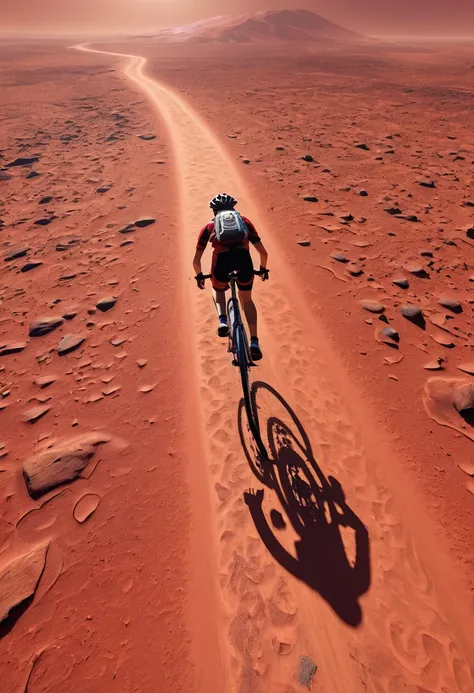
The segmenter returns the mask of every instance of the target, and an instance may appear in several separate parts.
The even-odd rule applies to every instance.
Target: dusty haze
[[[217,14],[233,14],[264,9],[285,9],[293,5],[287,0],[229,0],[225,3],[209,0],[123,0],[119,3],[109,0],[87,0],[66,3],[62,0],[23,0],[16,3],[5,4],[0,10],[0,25],[2,33],[67,33],[72,34],[91,33],[132,33],[148,31],[154,28],[181,24]],[[323,0],[316,1],[301,0],[296,6],[312,10],[349,28],[375,35],[439,36],[452,36],[467,37],[474,35],[474,4],[469,0],[454,0],[448,3],[443,0],[398,0],[395,13],[393,3],[386,0]]]

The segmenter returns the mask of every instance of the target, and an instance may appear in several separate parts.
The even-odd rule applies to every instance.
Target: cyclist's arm
[[[260,241],[259,241],[253,245],[259,254],[260,258],[260,264],[262,268],[267,268],[268,254],[262,242]]]
[[[255,227],[249,219],[245,218],[244,219],[247,225],[249,231],[249,235],[248,237],[250,242],[255,248],[259,254],[260,258],[260,264],[262,268],[267,268],[268,254],[261,240]]]
[[[205,249],[197,248],[195,254],[193,261],[193,267],[196,275],[200,274],[202,272],[201,259]]]
[[[202,270],[201,263],[201,259],[204,252],[208,243],[210,238],[210,234],[209,225],[205,225],[201,230],[199,236],[195,254],[193,261],[193,267],[196,275],[200,274]]]

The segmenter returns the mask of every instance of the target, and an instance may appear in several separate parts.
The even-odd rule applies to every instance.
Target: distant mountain
[[[221,16],[162,31],[155,38],[167,42],[232,43],[240,44],[257,43],[282,43],[308,44],[324,41],[354,41],[364,39],[362,35],[344,28],[308,10],[284,10],[280,11],[265,11],[241,15],[237,17]]]

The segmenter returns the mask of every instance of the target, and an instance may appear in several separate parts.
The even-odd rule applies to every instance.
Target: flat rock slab
[[[106,312],[115,306],[116,302],[117,302],[117,298],[112,296],[108,296],[103,298],[95,305],[97,309],[102,312]]]
[[[39,261],[33,261],[26,263],[20,270],[21,273],[25,273],[37,268],[42,265],[43,265],[43,262]]]
[[[376,314],[380,314],[385,311],[385,307],[379,302],[371,300],[363,300],[360,302],[363,309],[369,312]]]
[[[152,134],[142,134],[137,136],[139,137],[139,138],[145,141],[150,141],[156,139],[156,135]]]
[[[462,304],[457,300],[453,298],[446,296],[441,296],[438,302],[438,304],[447,309],[453,312],[458,314],[463,311]]]
[[[45,567],[46,557],[49,544],[45,543],[28,550],[30,551],[14,558],[0,567],[0,623],[4,620],[14,608],[22,603],[34,595]]]
[[[409,282],[407,279],[403,278],[396,278],[392,280],[392,283],[396,286],[403,289],[408,289],[409,287]]]
[[[457,368],[461,371],[471,375],[474,375],[474,362],[470,363],[469,363],[458,365]]]
[[[43,226],[47,226],[48,225],[53,221],[59,217],[53,215],[52,216],[46,217],[41,218],[35,221],[35,225]]]
[[[130,223],[119,229],[119,233],[124,234],[130,233],[135,231],[137,229],[136,228],[135,224],[131,223]]]
[[[18,248],[9,252],[4,258],[5,263],[6,262],[10,262],[20,258],[26,256],[30,249],[29,247],[25,248]]]
[[[51,332],[59,327],[64,321],[62,317],[57,317],[53,316],[49,317],[40,318],[34,321],[31,325],[29,331],[29,337],[37,337],[45,335]]]
[[[68,440],[63,441],[52,448],[34,455],[23,463],[22,469],[29,493],[32,498],[38,498],[50,490],[76,479],[89,462],[95,453],[98,446],[110,441],[110,437],[104,434],[92,433]]]
[[[143,228],[155,223],[156,219],[151,217],[144,217],[135,221],[135,226],[139,228]]]
[[[81,523],[85,522],[96,510],[101,500],[100,496],[96,494],[92,494],[88,493],[90,494],[86,494],[80,498],[74,507],[73,512],[74,519],[78,522]]]
[[[77,349],[82,345],[86,338],[82,336],[70,334],[63,337],[58,344],[57,349],[58,354],[61,356],[65,355]]]
[[[43,418],[51,408],[51,406],[45,405],[41,405],[39,406],[33,407],[25,412],[22,420],[26,423],[32,423],[30,424],[36,423],[39,419]]]
[[[34,156],[32,157],[20,157],[16,159],[8,164],[7,163],[7,167],[11,167],[31,165],[40,161],[38,156]]]
[[[13,343],[1,346],[0,347],[0,356],[4,356],[19,353],[24,350],[27,346],[27,342],[20,342],[16,343]]]

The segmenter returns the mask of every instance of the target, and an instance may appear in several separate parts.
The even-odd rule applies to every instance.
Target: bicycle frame
[[[231,296],[228,301],[227,306],[227,310],[229,321],[229,350],[234,356],[233,365],[237,366],[241,366],[245,368],[255,365],[252,361],[249,348],[247,335],[243,323],[241,315],[240,306],[237,296],[237,272],[232,272],[229,276],[229,283],[231,292]],[[241,339],[245,347],[240,356],[238,347],[239,339]],[[240,363],[239,359],[244,357],[245,352],[245,363]]]

